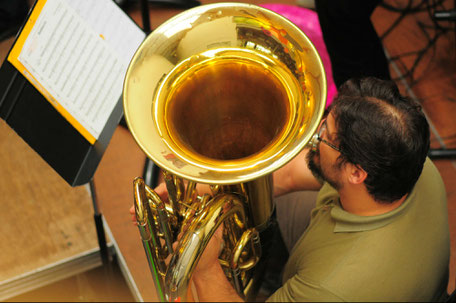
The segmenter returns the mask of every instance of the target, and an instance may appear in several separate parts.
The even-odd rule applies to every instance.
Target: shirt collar
[[[373,216],[362,216],[353,214],[346,211],[341,207],[339,197],[338,195],[333,197],[333,206],[331,210],[331,216],[336,222],[334,229],[334,232],[354,232],[367,231],[377,229],[387,225],[392,222],[396,218],[404,213],[408,209],[415,194],[415,191],[412,191],[401,205],[395,209],[384,214]]]

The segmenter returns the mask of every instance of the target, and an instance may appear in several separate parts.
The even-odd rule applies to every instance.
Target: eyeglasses
[[[313,151],[316,151],[319,144],[321,142],[325,143],[327,145],[333,149],[339,152],[341,152],[341,150],[333,144],[322,138],[323,134],[327,131],[326,119],[324,119],[319,128],[317,132],[313,137],[311,141],[311,147]]]

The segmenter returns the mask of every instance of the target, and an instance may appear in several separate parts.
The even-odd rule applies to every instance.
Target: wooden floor
[[[2,210],[0,220],[9,229],[16,228],[10,238],[6,237],[7,230],[2,229],[0,239],[8,243],[15,242],[9,249],[8,262],[3,266],[3,252],[0,264],[0,273],[15,270],[10,276],[33,269],[32,257],[22,255],[32,242],[50,246],[43,254],[50,258],[57,258],[49,242],[55,246],[63,245],[65,251],[73,249],[75,254],[80,243],[86,243],[83,250],[96,246],[90,201],[85,188],[70,189],[61,184],[57,186],[61,191],[54,191],[56,176],[18,138],[0,123],[0,197]],[[422,1],[414,0],[410,2],[420,11],[402,16],[395,8],[407,9],[408,0],[385,0],[391,7],[377,7],[372,19],[380,36],[386,34],[383,40],[386,51],[393,59],[390,66],[392,75],[405,93],[421,101],[432,127],[432,148],[456,148],[456,47],[454,24],[447,22],[440,23],[441,30],[431,21],[427,12],[416,6]],[[118,127],[94,177],[98,196],[107,225],[114,236],[114,244],[121,254],[119,263],[123,270],[123,276],[133,277],[134,283],[127,283],[122,277],[114,280],[113,287],[100,288],[107,296],[94,297],[81,295],[69,299],[63,296],[56,298],[57,289],[68,289],[67,294],[75,290],[69,287],[75,280],[64,281],[33,292],[32,297],[34,301],[88,301],[121,301],[138,300],[151,301],[156,300],[149,271],[136,227],[132,225],[128,211],[132,203],[132,179],[141,174],[145,157],[134,142],[126,129]],[[452,253],[448,291],[455,289],[456,252],[456,159],[434,160],[443,178],[447,189]],[[66,197],[67,204],[78,205],[76,210],[65,209],[66,202],[61,212],[74,214],[68,218],[55,211],[50,214],[46,206],[28,201],[26,197],[18,198],[11,208],[5,201],[14,200],[13,193],[27,192],[31,195],[39,195],[44,192],[48,195],[40,200],[56,200],[48,196]],[[55,231],[55,240],[38,238],[36,232],[27,232],[21,228],[26,224],[22,221],[43,219],[48,220],[47,231],[38,233],[44,237],[49,230]],[[182,10],[153,6],[150,13],[152,29]],[[76,278],[81,288],[86,288],[88,293],[92,292],[91,285],[103,279],[103,274],[88,272]],[[82,242],[68,245],[67,230],[61,225],[69,225],[74,234],[84,233],[78,237]],[[411,77],[401,78],[412,68],[417,55],[404,56],[402,55],[425,50]],[[0,43],[0,63],[4,58],[12,43],[12,39]],[[237,1],[257,4],[272,3],[294,4],[294,0],[278,1]],[[8,148],[12,137],[23,150],[19,155]],[[141,24],[140,9],[133,7],[129,12],[133,19]],[[51,177],[52,182],[36,183],[32,181]],[[453,0],[445,0],[445,8],[453,8]],[[38,257],[39,265],[54,261]],[[435,42],[427,48],[427,41],[437,35]],[[27,301],[29,297],[15,297],[13,301]],[[119,290],[119,300],[114,300],[112,294]],[[116,277],[121,276],[120,269],[112,271]],[[389,32],[396,19],[401,21]],[[1,241],[2,251],[8,245]],[[129,287],[132,296],[124,294]],[[202,3],[220,2],[207,0]],[[33,224],[31,230],[36,231]],[[128,268],[123,268],[126,263]]]

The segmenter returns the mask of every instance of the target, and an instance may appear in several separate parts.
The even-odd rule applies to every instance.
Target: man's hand
[[[221,302],[225,301],[230,302],[241,302],[243,301],[232,286],[225,275],[218,259],[223,241],[223,226],[220,226],[211,238],[202,255],[193,273],[192,279],[195,285],[200,302]]]
[[[209,271],[215,266],[220,266],[218,258],[220,254],[222,246],[223,240],[223,226],[220,226],[211,238],[204,251],[195,269],[193,274],[196,278],[200,275],[204,275],[209,269]]]

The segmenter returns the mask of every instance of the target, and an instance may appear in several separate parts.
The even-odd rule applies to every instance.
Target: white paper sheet
[[[135,51],[146,36],[121,9],[111,0],[47,0],[42,10],[25,42],[18,59],[24,66],[52,97],[56,101],[94,137],[98,138],[106,123],[114,107],[121,96],[123,82],[128,65]]]

